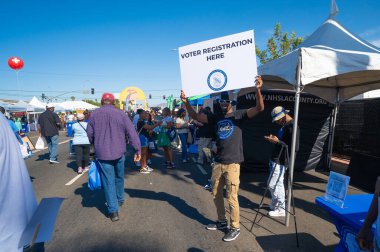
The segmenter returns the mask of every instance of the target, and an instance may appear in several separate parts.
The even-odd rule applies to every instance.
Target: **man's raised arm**
[[[198,121],[198,122],[207,123],[208,123],[208,120],[207,115],[203,114],[199,114],[195,112],[191,105],[189,103],[183,90],[181,90],[181,94],[180,97],[185,106],[188,113],[191,118]]]
[[[256,106],[251,108],[247,110],[247,115],[250,119],[251,118],[255,116],[259,113],[264,110],[264,103],[263,98],[261,92],[261,88],[263,84],[263,82],[261,76],[257,76],[255,81],[256,85]]]

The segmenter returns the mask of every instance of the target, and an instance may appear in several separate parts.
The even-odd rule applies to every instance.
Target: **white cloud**
[[[378,47],[380,47],[380,39],[377,39],[370,41],[370,43]]]
[[[365,31],[360,34],[361,37],[367,37],[375,35],[380,33],[380,26],[378,27],[369,29]]]

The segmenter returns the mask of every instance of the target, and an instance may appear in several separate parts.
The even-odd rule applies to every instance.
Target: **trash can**
[[[67,135],[68,137],[72,137],[73,136],[73,132],[72,128],[73,122],[68,122],[66,123]]]
[[[23,123],[21,124],[22,126],[21,132],[24,133],[28,133],[29,132],[29,128],[27,123]]]

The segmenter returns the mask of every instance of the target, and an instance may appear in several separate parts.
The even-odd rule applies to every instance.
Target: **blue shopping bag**
[[[88,173],[88,186],[90,190],[96,190],[101,189],[102,185],[101,186],[100,169],[100,165],[98,161],[96,160],[95,160],[91,162]]]

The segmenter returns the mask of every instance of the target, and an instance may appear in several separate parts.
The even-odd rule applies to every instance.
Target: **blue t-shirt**
[[[84,129],[87,129],[87,123],[85,122],[77,122],[72,125],[72,129],[74,134],[73,143],[73,145],[79,145],[90,144],[87,134],[86,130]]]
[[[16,125],[13,121],[14,120],[8,119],[8,122],[11,128],[19,142],[22,144],[23,142],[21,138],[18,133],[19,130]]]

